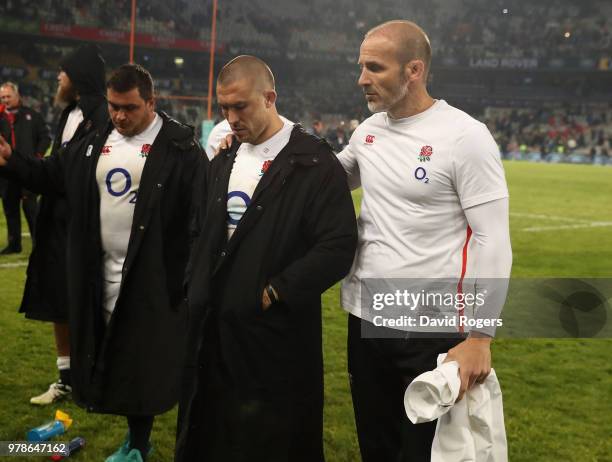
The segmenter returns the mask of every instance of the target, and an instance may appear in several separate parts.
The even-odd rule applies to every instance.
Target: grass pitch
[[[499,339],[493,345],[493,362],[502,385],[510,457],[511,461],[612,461],[612,445],[609,420],[612,415],[612,366],[609,361],[612,340],[572,339]],[[505,167],[511,195],[511,228],[514,259],[513,277],[612,277],[612,168],[591,166],[558,165],[506,162]],[[66,411],[74,418],[74,425],[60,441],[80,435],[87,439],[87,448],[71,458],[76,461],[100,461],[115,450],[124,438],[126,428],[124,418],[87,413],[68,401],[57,406],[41,408],[30,405],[29,398],[44,391],[56,378],[55,351],[51,325],[27,320],[16,313],[22,292],[29,239],[24,237],[24,254],[0,258],[0,440],[23,440],[27,430],[51,419],[56,408]],[[346,315],[339,306],[339,290],[337,285],[324,295],[325,398],[325,440],[327,461],[359,461],[359,455],[346,370]],[[171,461],[173,456],[176,410],[156,419],[152,439],[155,449],[150,460],[154,462]],[[0,248],[7,240],[3,215],[0,219]],[[358,208],[360,196],[358,192],[353,197]],[[46,459],[21,457],[22,461]]]

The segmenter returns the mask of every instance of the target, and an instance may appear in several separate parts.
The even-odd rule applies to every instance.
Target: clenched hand
[[[487,337],[474,337],[470,337],[449,350],[444,362],[451,361],[457,361],[459,365],[459,373],[461,381],[461,386],[459,395],[457,401],[463,398],[466,391],[476,384],[483,383],[491,371],[491,355],[490,348],[491,338]]]

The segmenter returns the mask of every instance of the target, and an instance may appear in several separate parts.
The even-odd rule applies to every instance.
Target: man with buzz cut
[[[2,173],[18,178],[31,188],[42,193],[54,193],[66,198],[70,211],[67,242],[67,261],[73,397],[76,403],[92,411],[126,416],[129,430],[126,441],[106,462],[139,462],[146,459],[151,450],[149,438],[155,416],[171,409],[177,402],[185,346],[184,333],[187,327],[187,314],[183,291],[183,276],[189,252],[192,187],[195,174],[206,159],[194,137],[193,128],[181,124],[164,114],[156,112],[153,82],[150,73],[140,65],[126,64],[115,70],[108,81],[106,95],[111,123],[102,131],[86,137],[59,156],[35,160],[12,155],[10,144],[0,138],[0,165]]]
[[[354,264],[342,287],[342,304],[348,312],[348,365],[360,450],[364,462],[397,461],[430,461],[436,422],[413,425],[406,416],[403,405],[404,393],[409,383],[419,374],[435,368],[438,354],[448,352],[446,360],[458,361],[461,381],[461,395],[476,383],[484,381],[491,368],[490,342],[493,330],[476,329],[437,336],[409,329],[404,332],[374,325],[370,307],[362,304],[362,292],[370,279],[391,281],[400,278],[448,278],[460,281],[455,286],[456,293],[462,293],[462,279],[470,274],[487,294],[484,310],[493,318],[501,313],[512,262],[508,220],[508,192],[498,149],[486,126],[442,100],[433,99],[427,92],[426,84],[431,60],[430,43],[424,31],[413,22],[397,20],[378,25],[367,33],[361,45],[359,57],[361,72],[358,83],[363,88],[368,107],[374,114],[356,129],[348,145],[338,156],[347,173],[351,189],[363,187],[362,207],[358,222],[360,239]]]
[[[276,108],[277,95],[271,70],[264,62],[254,56],[239,56],[224,66],[217,79],[217,101],[236,138],[230,149],[221,150],[211,163],[199,194],[199,218],[206,217],[205,227],[200,230],[191,257],[187,276],[191,331],[179,414],[176,461],[239,462],[314,462],[323,460],[323,377],[321,313],[321,294],[346,274],[353,259],[356,243],[355,214],[344,171],[326,141],[306,133],[300,126],[280,117]]]

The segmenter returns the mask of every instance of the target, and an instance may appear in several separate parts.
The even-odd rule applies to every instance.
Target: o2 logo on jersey
[[[424,183],[429,183],[429,179],[426,171],[423,167],[419,167],[415,170],[414,174],[415,178],[419,181],[423,182]]]
[[[227,219],[229,224],[234,226],[238,224],[244,213],[249,205],[250,205],[251,199],[245,192],[241,191],[233,191],[227,194]]]
[[[121,197],[129,192],[131,197],[128,203],[135,204],[137,199],[137,191],[130,191],[132,184],[131,174],[126,170],[122,168],[114,168],[109,171],[105,180],[108,193],[114,197]]]

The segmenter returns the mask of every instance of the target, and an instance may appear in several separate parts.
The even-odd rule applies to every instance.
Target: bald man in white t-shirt
[[[359,81],[373,115],[359,126],[338,158],[348,174],[350,189],[363,188],[363,197],[359,221],[359,242],[354,264],[342,287],[342,305],[349,313],[348,366],[361,454],[364,462],[393,461],[429,461],[436,422],[414,425],[407,419],[402,406],[404,391],[413,378],[427,370],[435,368],[438,353],[448,352],[447,360],[458,360],[462,385],[461,395],[475,383],[484,381],[491,368],[490,344],[494,329],[465,329],[461,326],[436,334],[420,331],[417,325],[398,330],[380,324],[380,312],[363,303],[368,294],[363,293],[370,280],[409,280],[425,289],[428,281],[441,278],[457,281],[454,287],[455,294],[468,293],[462,282],[468,277],[477,280],[486,296],[483,312],[489,318],[498,318],[505,298],[512,260],[508,221],[508,193],[498,149],[486,126],[442,100],[435,100],[427,93],[426,84],[431,58],[431,49],[427,36],[416,24],[406,21],[390,21],[367,32],[360,49],[359,63],[361,70]]]

